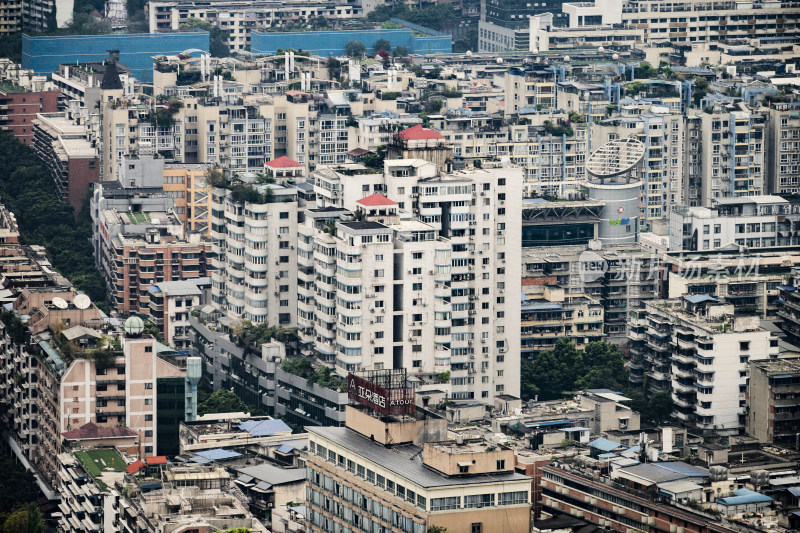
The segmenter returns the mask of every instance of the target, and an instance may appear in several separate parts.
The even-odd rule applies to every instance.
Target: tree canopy
[[[21,506],[25,507],[29,502],[33,502],[39,497],[39,489],[37,485],[32,472],[26,469],[9,456],[3,455],[0,459],[0,514],[6,514],[15,511]]]
[[[366,50],[365,46],[361,41],[351,40],[346,44],[345,48],[346,54],[350,57],[362,57]]]
[[[374,50],[376,53],[382,50],[389,51],[391,50],[391,45],[389,41],[386,39],[382,38],[378,40],[377,40],[374,45]]]
[[[95,267],[94,256],[91,243],[92,227],[88,198],[84,199],[84,205],[76,221],[71,206],[61,201],[57,196],[54,182],[48,169],[36,156],[32,149],[16,140],[13,136],[3,133],[0,137],[0,198],[7,208],[15,213],[20,229],[20,240],[23,244],[44,246],[55,268],[79,289],[86,292],[98,306],[105,309],[106,285]]]
[[[589,388],[607,388],[618,390],[627,387],[627,373],[624,366],[624,362],[616,346],[602,341],[590,342],[582,352],[577,350],[574,344],[567,338],[562,338],[556,344],[554,349],[542,352],[531,362],[523,361],[521,372],[522,397],[527,400],[537,396],[539,400],[549,400],[561,398],[573,391]]]
[[[385,22],[391,20],[391,18],[397,18],[423,26],[438,31],[442,30],[445,22],[458,19],[459,15],[453,6],[449,3],[434,5],[420,9],[411,10],[407,5],[398,3],[393,5],[386,5],[377,7],[367,15],[367,19],[371,22]]]
[[[198,405],[198,414],[201,415],[217,413],[240,412],[249,412],[250,410],[246,404],[240,400],[236,394],[228,390],[219,390],[209,395],[203,402]]]
[[[225,31],[210,22],[192,16],[180,25],[180,29],[185,30],[194,29],[207,31],[210,33],[209,52],[212,57],[226,57],[230,56],[230,51],[228,43],[228,37]]]

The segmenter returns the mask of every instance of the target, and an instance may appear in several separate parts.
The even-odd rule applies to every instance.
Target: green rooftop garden
[[[130,222],[134,224],[143,224],[150,223],[150,218],[149,214],[140,212],[136,213],[137,212],[128,212],[127,216]]]
[[[128,465],[115,449],[92,449],[94,450],[76,451],[73,453],[82,464],[86,470],[97,482],[104,490],[106,487],[105,483],[98,479],[105,471],[123,472]]]

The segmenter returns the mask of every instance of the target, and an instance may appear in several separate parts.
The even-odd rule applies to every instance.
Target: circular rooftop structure
[[[645,151],[644,143],[632,138],[625,138],[610,141],[599,148],[590,155],[585,166],[588,173],[602,180],[624,174],[632,170],[643,158]]]
[[[132,336],[139,336],[144,330],[144,321],[140,317],[136,316],[131,316],[124,322],[124,329],[127,335]]]

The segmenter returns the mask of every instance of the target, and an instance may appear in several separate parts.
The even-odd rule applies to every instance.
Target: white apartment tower
[[[434,381],[436,376],[449,371],[450,381],[436,386],[448,389],[453,398],[489,401],[497,394],[519,395],[520,328],[507,327],[508,318],[520,316],[521,206],[512,200],[522,196],[522,173],[519,168],[496,166],[437,175],[435,164],[419,160],[386,160],[383,174],[377,174],[360,165],[319,168],[314,176],[319,208],[307,210],[299,230],[298,249],[299,288],[298,321],[305,342],[323,362],[334,365],[339,374],[360,370],[403,368],[424,382]]]
[[[298,206],[296,188],[274,185],[250,185],[248,198],[241,192],[245,186],[234,191],[222,188],[213,188],[211,237],[213,243],[215,271],[212,276],[212,300],[215,306],[233,320],[244,319],[256,324],[266,324],[290,327],[296,325],[297,307],[297,253],[295,249]]]

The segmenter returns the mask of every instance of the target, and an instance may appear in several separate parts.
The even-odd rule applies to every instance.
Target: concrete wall
[[[101,61],[108,57],[108,49],[120,49],[120,64],[131,68],[131,74],[140,81],[152,82],[153,56],[166,55],[174,55],[192,49],[198,49],[207,53],[209,49],[209,33],[204,31],[156,34],[136,34],[77,36],[50,36],[34,37],[23,34],[23,68],[34,70],[35,74],[48,75],[59,71],[59,64],[82,62]]]

